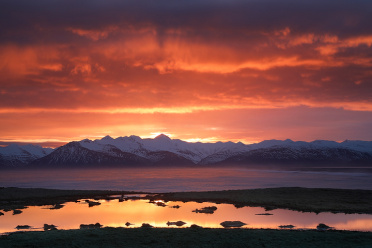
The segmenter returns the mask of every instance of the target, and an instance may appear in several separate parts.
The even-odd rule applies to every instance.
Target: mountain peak
[[[105,141],[109,141],[114,139],[110,136],[108,135],[101,139],[101,140]]]
[[[171,140],[168,136],[164,134],[161,134],[157,136],[153,139],[156,140]]]
[[[129,138],[130,140],[138,142],[141,141],[141,137],[134,135],[133,135],[129,136]]]

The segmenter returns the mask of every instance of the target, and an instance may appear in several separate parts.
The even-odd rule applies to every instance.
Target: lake
[[[134,168],[112,169],[77,169],[43,170],[39,169],[35,170],[4,170],[0,171],[0,187],[36,187],[58,189],[101,189],[134,191],[157,192],[200,191],[238,189],[266,188],[275,187],[299,187],[322,188],[359,189],[367,189],[372,190],[372,169],[328,168],[318,168],[312,171],[300,171],[292,170],[288,171],[280,170],[256,170],[237,167],[239,168]]]

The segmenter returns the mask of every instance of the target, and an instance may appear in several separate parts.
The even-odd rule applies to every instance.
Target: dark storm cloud
[[[370,34],[372,19],[372,2],[368,1],[263,1],[69,1],[53,1],[47,0],[41,1],[16,0],[12,1],[2,1],[0,13],[1,41],[24,43],[30,42],[34,39],[54,40],[62,43],[70,38],[66,33],[65,28],[102,29],[114,25],[133,25],[137,27],[145,25],[154,25],[161,35],[162,30],[173,28],[182,28],[201,36],[228,34],[233,36],[239,35],[243,32],[269,32],[289,27],[296,33],[331,33],[344,38],[350,36]]]

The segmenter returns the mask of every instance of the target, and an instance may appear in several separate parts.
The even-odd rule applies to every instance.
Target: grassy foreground
[[[81,230],[64,230],[41,232],[33,232],[17,233],[7,236],[0,236],[0,247],[6,248],[11,247],[52,247],[56,248],[63,247],[170,247],[273,247],[300,247],[304,248],[309,247],[335,247],[339,248],[348,247],[371,247],[372,243],[372,233],[340,231],[329,231],[325,232],[313,231],[279,230],[243,229],[213,229],[171,228],[101,228],[103,229]]]
[[[372,190],[357,190],[335,189],[309,188],[301,188],[297,187],[287,188],[281,188],[254,189],[246,190],[232,190],[222,191],[200,192],[187,192],[167,193],[156,196],[161,199],[177,201],[207,201],[217,203],[231,203],[238,207],[249,206],[260,206],[269,209],[281,208],[307,212],[330,212],[353,213],[361,213],[372,214]]]

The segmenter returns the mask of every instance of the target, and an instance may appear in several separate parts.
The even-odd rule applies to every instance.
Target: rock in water
[[[89,207],[97,206],[98,205],[102,205],[100,204],[102,203],[98,202],[87,200],[86,202],[88,203]]]
[[[193,224],[189,227],[192,229],[200,229],[204,227],[194,224]]]
[[[168,226],[172,225],[181,226],[185,225],[186,223],[182,221],[172,222],[168,221],[167,224]]]
[[[247,224],[240,221],[225,221],[219,224],[225,228],[237,227],[241,227],[245,225],[247,225]]]
[[[23,229],[29,229],[32,227],[28,225],[19,225],[15,228],[18,230]]]
[[[80,229],[93,229],[100,228],[103,226],[99,223],[95,223],[97,224],[82,224],[80,225]]]
[[[170,206],[170,208],[176,208],[177,209],[181,207],[178,205],[173,205],[175,206]]]
[[[62,204],[56,203],[58,204],[56,204],[50,208],[48,209],[55,210],[60,209],[64,207],[64,205]]]
[[[279,228],[286,229],[291,229],[295,227],[294,225],[280,225]]]
[[[56,226],[52,224],[51,225],[47,224],[44,224],[43,229],[44,227],[44,231],[53,230],[57,230]]]
[[[213,214],[215,210],[216,212],[217,208],[216,206],[208,206],[210,207],[205,207],[200,209],[196,209],[191,212],[200,213]]]
[[[141,227],[144,228],[152,228],[153,226],[147,223],[143,223]]]
[[[323,223],[321,223],[317,226],[317,230],[320,231],[325,231],[331,229],[333,229],[333,227],[331,227]]]
[[[14,210],[13,211],[13,215],[19,214],[23,213],[21,212],[23,211],[16,209]]]

